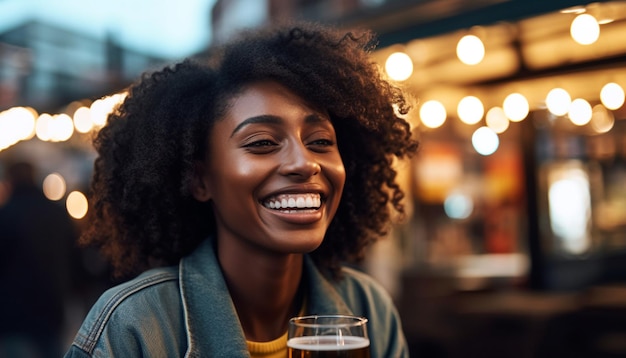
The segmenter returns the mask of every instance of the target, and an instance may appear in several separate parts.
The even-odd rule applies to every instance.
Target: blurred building
[[[164,63],[164,59],[157,58],[123,48],[112,39],[102,40],[37,21],[28,21],[0,35],[0,82],[2,90],[0,97],[0,108],[5,109],[18,105],[31,106],[41,112],[53,113],[74,100],[85,99],[95,99],[122,89],[144,71]]]

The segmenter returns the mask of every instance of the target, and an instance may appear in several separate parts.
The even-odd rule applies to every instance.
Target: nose
[[[282,161],[279,171],[281,175],[302,178],[304,179],[309,178],[320,173],[321,167],[314,155],[303,143],[297,143],[285,148],[284,154],[281,159]]]

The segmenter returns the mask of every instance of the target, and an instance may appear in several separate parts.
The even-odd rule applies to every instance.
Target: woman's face
[[[231,100],[229,108],[224,117],[216,123],[208,139],[208,153],[206,162],[201,164],[199,188],[194,192],[198,200],[211,200],[216,217],[218,242],[277,253],[299,253],[310,252],[320,245],[338,207],[345,180],[345,171],[338,148],[335,131],[327,114],[313,107],[285,87],[275,82],[259,82],[248,86]]]

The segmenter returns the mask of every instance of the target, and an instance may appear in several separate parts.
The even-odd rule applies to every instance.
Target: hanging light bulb
[[[497,150],[499,146],[499,137],[494,131],[487,127],[480,127],[473,133],[472,138],[472,144],[475,150],[480,154],[486,156],[493,154]]]
[[[606,107],[601,104],[596,104],[592,109],[592,117],[590,121],[590,124],[593,130],[597,133],[605,133],[609,131],[613,128],[615,122],[615,118],[612,112],[607,109]]]
[[[483,60],[485,53],[485,48],[483,42],[477,36],[473,35],[466,35],[461,38],[458,43],[456,49],[457,56],[460,61],[468,65],[475,65],[479,63]]]
[[[474,96],[466,96],[458,103],[457,110],[457,114],[460,120],[465,123],[471,125],[478,123],[482,119],[484,112],[484,107],[480,99]]]
[[[505,132],[508,128],[510,123],[509,120],[501,107],[493,107],[486,113],[486,123],[488,127],[497,133],[501,133]]]
[[[573,39],[578,43],[584,45],[589,45],[594,43],[598,40],[600,32],[600,28],[598,22],[595,17],[589,14],[585,13],[577,16],[572,22],[570,28],[570,33]]]
[[[555,88],[550,91],[546,97],[546,104],[549,111],[553,114],[557,116],[562,116],[568,113],[571,102],[571,98],[568,92],[561,88]]]
[[[616,83],[607,83],[602,89],[600,95],[601,100],[604,106],[609,109],[615,110],[621,107],[624,103],[625,99],[625,95],[624,91],[621,86]]]
[[[529,111],[529,104],[526,98],[522,95],[518,93],[513,93],[508,95],[505,99],[503,103],[503,109],[506,115],[511,121],[515,122],[519,122],[523,120],[528,115]]]
[[[592,115],[592,108],[590,104],[585,100],[581,98],[578,98],[572,101],[568,115],[569,118],[572,123],[578,126],[582,126],[590,122]]]
[[[412,60],[406,53],[400,52],[395,52],[390,55],[387,59],[385,63],[385,69],[387,73],[392,80],[399,81],[403,81],[409,78],[413,72],[413,64]]]
[[[441,126],[445,122],[447,115],[446,110],[442,103],[438,101],[434,100],[430,100],[422,104],[419,112],[420,118],[422,122],[426,127],[431,128],[437,128]]]

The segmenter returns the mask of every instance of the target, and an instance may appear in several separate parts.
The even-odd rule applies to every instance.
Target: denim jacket
[[[149,270],[132,280],[107,290],[93,306],[85,319],[65,357],[249,357],[245,337],[210,240],[205,240],[194,252],[180,261],[179,265]],[[308,284],[307,314],[349,314],[367,317],[372,358],[393,357],[409,357],[408,350],[398,313],[389,295],[367,275],[350,268],[343,268],[343,277],[340,281],[329,280],[318,271],[309,256],[305,256],[304,271]]]

